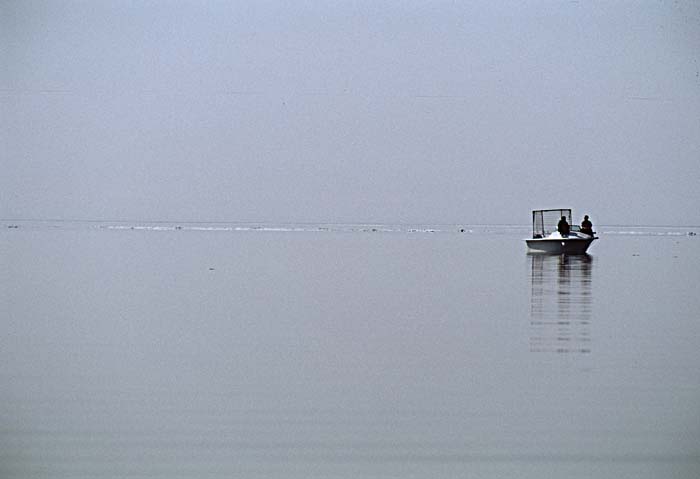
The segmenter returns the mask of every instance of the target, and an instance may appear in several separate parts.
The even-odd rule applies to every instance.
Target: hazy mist
[[[596,223],[700,225],[700,5],[696,2],[409,2],[213,2],[54,2],[1,1],[0,10],[0,218],[322,222],[528,223],[532,208],[573,207],[576,217],[588,212]]]

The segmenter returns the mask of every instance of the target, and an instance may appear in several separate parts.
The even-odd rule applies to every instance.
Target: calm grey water
[[[700,240],[683,229],[609,228],[585,257],[527,255],[524,242],[526,227],[435,228],[210,226],[23,224],[13,229],[8,222],[0,232],[0,478],[115,478],[502,477],[697,478],[700,472]]]

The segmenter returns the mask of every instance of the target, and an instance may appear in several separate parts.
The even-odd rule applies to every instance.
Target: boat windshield
[[[548,210],[533,210],[533,238],[542,238],[547,236],[557,230],[557,225],[561,218],[565,217],[570,226],[572,223],[572,218],[571,209],[550,209]],[[572,231],[576,231],[575,230],[572,225]]]

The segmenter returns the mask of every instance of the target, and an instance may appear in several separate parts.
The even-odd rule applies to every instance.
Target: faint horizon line
[[[357,225],[370,226],[402,226],[421,225],[444,226],[484,226],[507,227],[515,226],[522,227],[530,227],[531,223],[493,223],[471,222],[432,222],[428,221],[408,222],[362,221],[276,221],[254,220],[181,220],[163,219],[153,220],[131,219],[113,219],[41,218],[0,218],[0,222],[44,222],[67,223],[124,223],[183,224],[253,224],[276,225]],[[601,223],[596,227],[653,228],[700,228],[700,225],[650,224],[621,224],[617,223],[605,224]]]

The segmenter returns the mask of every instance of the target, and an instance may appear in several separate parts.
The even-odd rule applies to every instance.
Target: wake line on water
[[[693,231],[665,231],[667,232],[659,231],[605,231],[596,234],[601,235],[616,235],[639,236],[694,236],[697,234]]]
[[[192,231],[215,232],[373,232],[396,233],[406,232],[415,233],[434,233],[451,231],[446,229],[426,228],[406,228],[394,227],[383,225],[351,225],[319,226],[315,227],[311,226],[179,226],[120,225],[101,225],[100,229],[117,230],[165,231]],[[474,231],[463,229],[465,233]]]
[[[529,225],[449,224],[390,224],[368,223],[252,223],[201,222],[131,221],[72,220],[14,220],[0,219],[0,229],[78,229],[123,231],[127,230],[153,232],[170,232],[181,231],[185,232],[276,233],[322,233],[326,232],[347,233],[419,233],[485,234],[498,235],[517,234],[529,237],[531,230]],[[696,236],[699,228],[678,226],[608,226],[602,225],[596,228],[598,236]]]
[[[458,225],[398,225],[371,223],[294,223],[212,222],[120,221],[80,220],[6,220],[0,219],[0,228],[19,229],[56,229],[119,230],[148,231],[156,232],[179,231],[202,232],[277,232],[281,233],[292,232],[360,232],[385,233],[434,233],[459,231],[466,234],[474,230]]]

